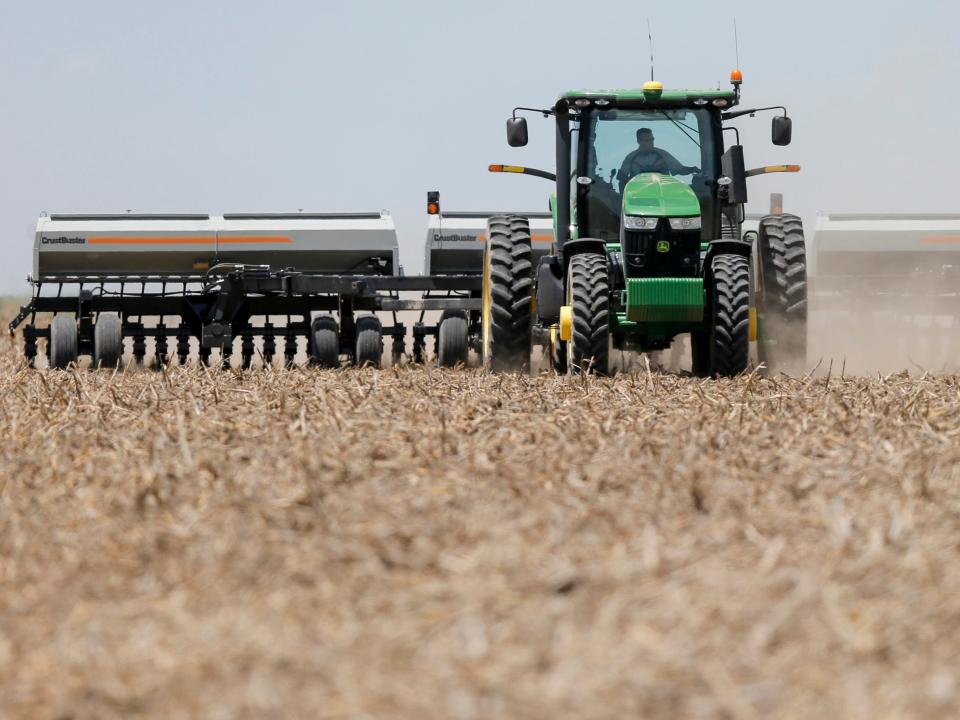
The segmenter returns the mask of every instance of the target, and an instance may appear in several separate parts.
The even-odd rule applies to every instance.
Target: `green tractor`
[[[797,171],[798,166],[769,166],[747,171],[737,129],[724,126],[724,121],[765,110],[782,111],[772,121],[772,143],[785,146],[791,141],[792,123],[782,106],[739,110],[741,74],[733,71],[730,90],[666,90],[652,80],[638,90],[566,92],[551,109],[516,108],[507,123],[508,144],[516,148],[527,144],[527,123],[517,111],[534,111],[556,120],[556,172],[492,164],[490,171],[526,174],[548,179],[557,187],[550,199],[554,228],[552,251],[533,265],[529,224],[523,216],[493,216],[488,223],[483,270],[482,351],[484,362],[494,370],[523,370],[529,365],[532,340],[543,344],[553,368],[559,372],[609,374],[611,349],[647,352],[667,349],[678,335],[690,333],[693,374],[700,376],[732,376],[747,370],[752,340],[758,340],[758,358],[769,366],[783,359],[773,355],[788,352],[800,363],[806,347],[806,266],[802,226],[798,217],[777,212],[763,218],[755,232],[742,232],[748,177],[762,173]],[[725,148],[726,132],[737,142]]]

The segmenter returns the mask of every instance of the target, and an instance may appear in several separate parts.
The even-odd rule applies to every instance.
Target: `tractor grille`
[[[623,247],[627,277],[694,277],[698,275],[701,235],[699,230],[675,231],[671,229],[668,222],[661,220],[654,231],[626,231]]]

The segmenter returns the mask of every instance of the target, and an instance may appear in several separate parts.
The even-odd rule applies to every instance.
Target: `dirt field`
[[[960,382],[956,376],[788,379],[753,376],[719,383],[643,372],[607,380],[504,376],[430,370],[221,372],[192,368],[156,371],[49,373],[21,369],[7,338],[0,354],[0,716],[55,718],[187,717],[464,718],[949,718],[960,713]]]

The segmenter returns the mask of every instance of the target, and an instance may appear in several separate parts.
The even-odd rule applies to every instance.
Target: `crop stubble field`
[[[714,382],[646,371],[610,379],[502,376],[436,369],[220,371],[191,367],[157,371],[44,372],[25,369],[7,338],[0,347],[0,716],[25,717],[662,718],[956,718],[960,701],[960,511],[960,383],[957,376],[749,377]]]

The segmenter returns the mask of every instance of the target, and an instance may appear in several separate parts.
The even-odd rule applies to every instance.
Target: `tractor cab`
[[[708,237],[719,222],[719,207],[716,201],[722,146],[720,111],[736,101],[732,93],[710,93],[718,97],[706,97],[702,94],[648,92],[620,92],[601,97],[594,93],[567,93],[570,165],[571,234],[614,242],[622,241],[625,224],[655,231],[659,218],[687,218],[683,231],[702,230]]]

